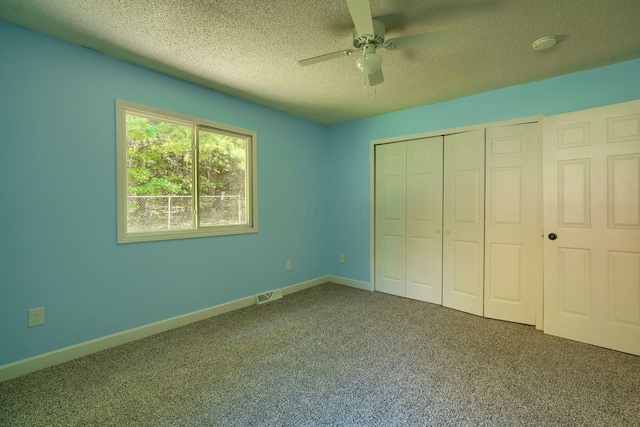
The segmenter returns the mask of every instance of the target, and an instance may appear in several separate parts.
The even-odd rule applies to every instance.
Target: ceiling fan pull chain
[[[366,53],[366,44],[364,44],[362,48],[363,58],[363,63],[364,69],[363,73],[364,79],[364,85],[363,90],[365,90],[366,92],[367,86],[367,80],[368,76],[366,72],[366,64],[367,60]]]

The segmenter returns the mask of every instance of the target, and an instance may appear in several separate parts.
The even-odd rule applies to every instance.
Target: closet
[[[536,281],[540,280],[541,246],[539,159],[538,123],[483,128],[410,140],[375,145],[374,180],[374,290],[437,304],[482,316],[530,324],[536,323]]]

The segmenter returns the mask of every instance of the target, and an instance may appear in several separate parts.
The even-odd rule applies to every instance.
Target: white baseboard
[[[127,330],[53,351],[0,366],[0,382],[8,380],[55,365],[129,342],[143,338],[215,316],[250,306],[255,304],[255,295],[253,295],[232,301],[193,312]],[[291,294],[331,281],[329,276],[324,276],[319,278],[288,286],[281,289],[283,295]]]
[[[282,288],[281,289],[283,296],[297,292],[331,281],[329,276],[323,276],[318,278],[296,284]]]
[[[359,289],[370,291],[374,291],[372,283],[368,282],[360,281],[337,276],[329,275],[327,277],[330,282]]]

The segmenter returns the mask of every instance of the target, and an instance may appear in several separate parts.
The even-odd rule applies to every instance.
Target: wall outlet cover
[[[36,308],[30,309],[28,311],[28,326],[31,327],[42,325],[44,324],[44,307],[38,307],[40,308]]]

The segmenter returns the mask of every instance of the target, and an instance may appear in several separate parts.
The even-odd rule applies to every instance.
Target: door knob
[[[550,233],[548,236],[549,239],[552,240],[556,240],[558,236],[554,233]]]
[[[448,234],[450,233],[449,230],[444,230],[446,231],[443,233]]]
[[[437,229],[435,230],[437,234],[440,234],[441,230],[439,229]]]

